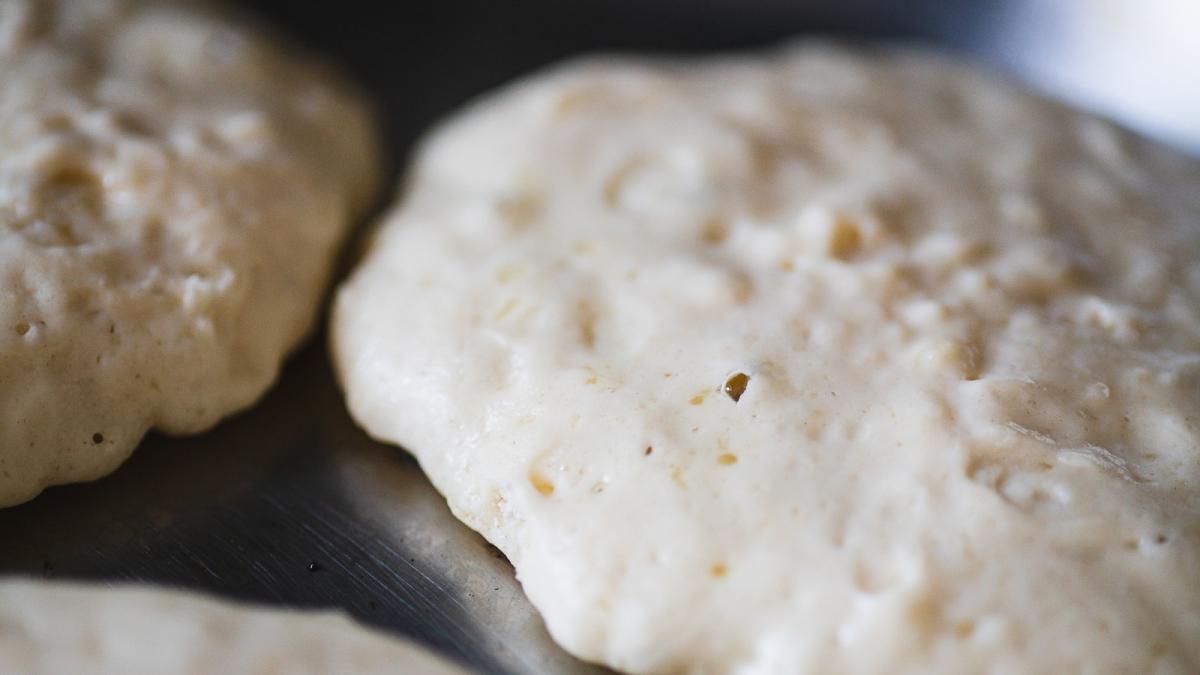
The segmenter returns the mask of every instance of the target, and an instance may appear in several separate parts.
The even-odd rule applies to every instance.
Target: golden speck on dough
[[[556,101],[552,110],[553,117],[557,119],[568,115],[584,107],[590,102],[594,101],[597,97],[595,92],[587,89],[575,89],[577,90],[568,91],[561,95]]]
[[[542,200],[535,194],[523,192],[500,199],[496,205],[496,210],[511,226],[520,227],[527,225],[538,217],[542,210]]]
[[[674,483],[683,489],[687,489],[687,485],[683,478],[683,473],[682,468],[676,465],[671,467],[671,477]]]
[[[585,347],[592,348],[595,346],[596,334],[595,326],[596,322],[596,315],[591,303],[585,300],[581,300],[578,304],[578,309],[580,324],[580,338]]]
[[[18,322],[15,327],[16,333],[20,336],[25,336],[31,329],[30,323],[22,322]]]
[[[703,242],[710,245],[718,245],[724,242],[728,238],[729,230],[728,222],[723,218],[719,216],[711,216],[703,222],[701,229],[701,237]]]
[[[619,205],[622,190],[626,181],[647,162],[643,157],[635,157],[628,160],[608,177],[602,190],[602,197],[607,206],[614,207]]]
[[[956,622],[953,626],[953,631],[956,637],[963,639],[969,638],[975,631],[975,625],[973,621],[967,620],[963,620]]]
[[[742,272],[739,272],[734,275],[732,287],[732,293],[734,302],[738,304],[745,304],[754,296],[756,289],[753,281],[750,276]]]
[[[712,566],[710,570],[711,574],[714,578],[722,578],[726,576],[728,572],[727,566],[721,563],[717,563]]]
[[[692,405],[698,406],[704,403],[707,392],[700,392],[692,397],[689,402]]]
[[[794,271],[795,267],[793,261],[789,260],[782,260],[779,265],[780,270],[786,272],[790,272]]]
[[[507,316],[518,304],[518,300],[515,298],[509,298],[493,316],[494,319],[499,320]]]
[[[828,246],[829,254],[833,257],[844,261],[848,260],[857,254],[861,247],[862,239],[859,227],[857,223],[845,216],[839,216],[834,223],[829,235]]]
[[[586,379],[586,384],[593,385],[597,384],[598,380],[597,375],[593,374]]]
[[[967,381],[974,381],[980,379],[980,372],[978,360],[978,349],[972,344],[952,340],[944,341],[932,348],[926,357],[930,366],[936,368],[944,368],[956,373],[963,379]]]
[[[532,487],[540,494],[547,497],[551,496],[555,490],[555,485],[536,471],[531,471],[528,475],[528,479]]]
[[[503,266],[498,270],[496,278],[499,283],[508,283],[518,278],[524,274],[521,266],[516,264],[509,264]]]
[[[737,455],[730,453],[724,453],[719,455],[717,459],[718,463],[722,465],[730,465],[735,464],[738,460]]]
[[[738,372],[728,377],[723,388],[725,394],[731,398],[735,403],[739,401],[747,388],[750,378],[746,373]]]

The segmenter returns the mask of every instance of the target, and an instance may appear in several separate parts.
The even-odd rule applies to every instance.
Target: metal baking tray
[[[574,659],[553,644],[502,555],[452,517],[443,501],[404,452],[372,441],[348,418],[326,354],[324,333],[320,330],[287,364],[276,386],[261,403],[200,437],[180,439],[151,435],[122,469],[98,482],[50,489],[30,503],[0,512],[0,573],[97,580],[133,580],[208,591],[226,597],[298,607],[340,607],[369,625],[416,639],[480,673],[607,673]],[[1048,76],[1042,67],[1062,44],[1063,26],[1038,19],[1038,9],[1066,3],[925,0],[905,3],[855,0],[839,3],[774,0],[600,0],[501,2],[486,0],[390,3],[344,1],[335,4],[263,0],[248,3],[253,12],[345,67],[377,101],[388,136],[389,170],[397,176],[416,138],[438,118],[487,89],[559,58],[587,51],[703,52],[762,45],[805,34],[835,35],[854,40],[917,42],[960,53],[1071,95],[1093,72],[1077,57],[1074,71]],[[1151,130],[1163,130],[1162,120],[1126,115]],[[1100,107],[1121,116],[1121,100],[1099,98]]]

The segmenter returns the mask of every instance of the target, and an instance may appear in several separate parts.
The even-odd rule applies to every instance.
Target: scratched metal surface
[[[227,597],[300,607],[339,607],[377,627],[416,638],[479,672],[580,674],[607,672],[575,660],[553,644],[502,556],[455,520],[410,457],[369,440],[346,415],[319,334],[288,363],[277,386],[259,405],[195,439],[147,438],[132,460],[112,476],[91,484],[54,488],[28,504],[0,512],[0,573],[114,581],[135,580],[205,590]],[[802,0],[651,0],[500,3],[480,0],[388,4],[342,0],[337,20],[330,20],[327,3],[259,0],[249,3],[272,22],[343,64],[377,100],[387,129],[391,166],[401,166],[414,140],[432,121],[481,91],[535,67],[573,53],[599,49],[701,51],[770,43],[801,32],[836,33],[862,39],[914,39],[1018,69],[1025,43],[1054,38],[1027,10],[1052,3],[924,0],[906,3],[847,0],[836,5]],[[1016,5],[1025,9],[1017,23],[1004,18]],[[1041,26],[1035,33],[1022,32],[1025,25]]]
[[[295,606],[342,607],[369,624],[411,635],[485,673],[594,672],[553,646],[502,556],[455,520],[411,458],[393,449],[369,441],[344,413],[322,345],[316,341],[289,364],[279,385],[258,407],[201,437],[188,439],[149,438],[122,470],[96,483],[52,489],[30,503],[0,512],[0,572],[105,580],[146,581],[206,590],[228,597]]]

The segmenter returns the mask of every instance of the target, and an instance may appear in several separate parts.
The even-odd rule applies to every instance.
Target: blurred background
[[[386,3],[359,0],[313,3],[284,0],[242,0],[246,4],[304,42],[318,48],[347,67],[383,106],[394,163],[402,160],[415,137],[433,121],[469,99],[516,76],[566,56],[595,50],[699,52],[767,45],[800,35],[819,34],[861,40],[914,42],[949,51],[992,65],[1059,98],[1073,101],[1200,155],[1200,0],[714,0],[444,0]]]

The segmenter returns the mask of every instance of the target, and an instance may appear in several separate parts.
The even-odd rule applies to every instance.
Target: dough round
[[[415,675],[455,675],[463,672],[413,644],[371,631],[336,613],[291,611],[231,604],[191,593],[132,586],[115,587],[8,579],[0,582],[0,671],[16,673],[154,673],[172,675],[279,673],[411,673]]]
[[[174,434],[199,432],[256,400],[270,385],[286,352],[309,330],[338,245],[348,226],[370,197],[377,174],[372,121],[364,103],[330,74],[243,26],[194,4],[88,0],[6,0],[0,3],[0,506],[23,502],[48,485],[98,478],[119,466],[150,427]]]
[[[569,65],[498,93],[450,123],[427,141],[410,177],[408,193],[336,300],[332,346],[353,414],[373,435],[411,450],[459,517],[504,550],[555,638],[576,655],[634,672],[1013,672],[1200,672],[1200,168],[1186,159],[964,66],[915,52],[855,52],[803,44],[774,54],[679,62],[602,59]]]

